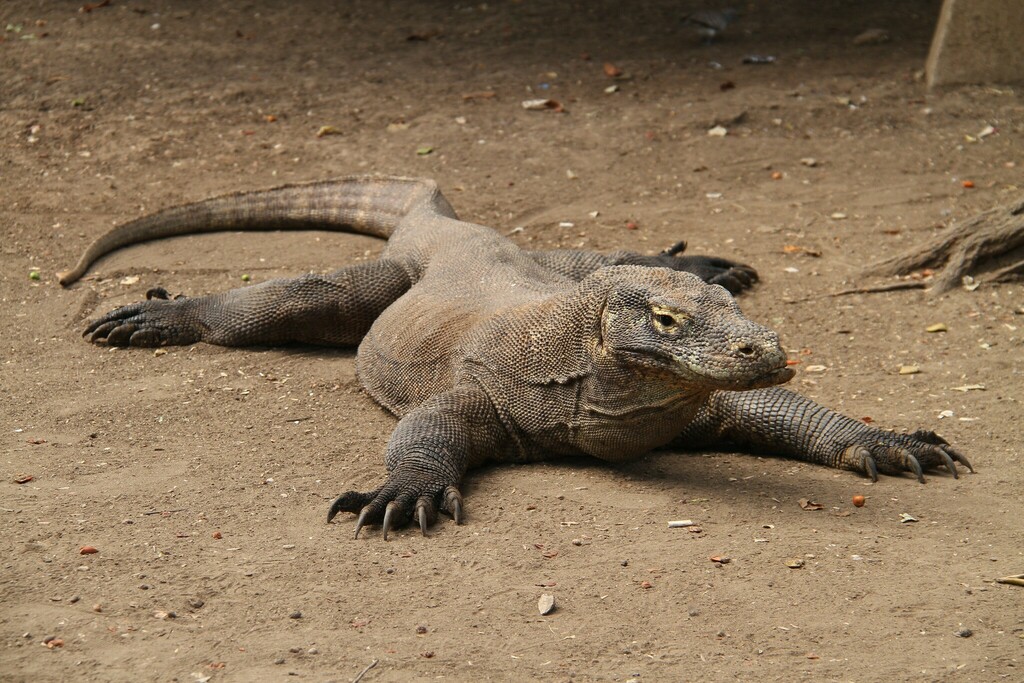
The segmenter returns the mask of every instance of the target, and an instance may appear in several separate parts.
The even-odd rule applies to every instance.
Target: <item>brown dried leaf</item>
[[[805,510],[810,511],[822,510],[825,507],[822,504],[812,501],[806,498],[800,498],[799,503],[800,507]]]

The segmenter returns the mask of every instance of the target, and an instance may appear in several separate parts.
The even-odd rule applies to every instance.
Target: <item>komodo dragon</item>
[[[424,534],[441,509],[461,523],[464,509],[459,484],[467,469],[488,461],[533,461],[565,455],[586,454],[614,462],[635,458],[657,447],[692,448],[728,443],[867,474],[912,472],[923,482],[922,471],[942,465],[956,478],[958,462],[971,469],[968,459],[931,431],[902,434],[879,430],[777,386],[794,376],[775,333],[743,316],[727,289],[740,291],[757,279],[753,269],[723,259],[560,250],[528,252],[489,228],[461,221],[431,180],[351,176],[338,180],[229,195],[172,208],[118,226],[91,245],[73,270],[59,275],[61,284],[71,285],[100,256],[129,244],[169,236],[220,230],[295,229],[345,230],[388,239],[380,259],[324,274],[280,279],[197,298],[168,298],[165,289],[151,290],[144,301],[116,309],[88,325],[84,333],[93,342],[119,346],[186,345],[201,341],[228,346],[298,343],[358,346],[357,373],[368,394],[400,419],[385,452],[387,479],[371,492],[346,491],[329,507],[328,522],[342,511],[357,513],[356,536],[364,525],[381,524],[383,535],[415,518]]]

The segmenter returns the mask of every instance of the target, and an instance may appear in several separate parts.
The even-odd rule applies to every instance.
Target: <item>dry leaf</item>
[[[805,510],[812,511],[821,510],[825,507],[821,504],[810,500],[806,498],[800,498],[799,503],[800,507]]]
[[[539,110],[551,110],[560,113],[565,111],[563,105],[558,101],[551,99],[532,99],[523,101],[521,105],[524,109],[536,111]]]

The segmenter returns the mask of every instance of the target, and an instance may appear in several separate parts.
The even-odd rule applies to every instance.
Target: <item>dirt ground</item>
[[[940,228],[1020,194],[1024,106],[1019,89],[974,86],[929,97],[920,74],[939,2],[750,2],[726,40],[707,47],[679,21],[690,2],[215,2],[121,1],[81,13],[82,2],[17,1],[0,4],[0,132],[2,509],[3,571],[0,575],[0,678],[9,681],[353,680],[372,662],[362,681],[895,680],[1007,681],[1024,679],[1024,589],[993,580],[1024,571],[1021,402],[1024,384],[1024,286],[1000,284],[933,298],[919,290],[833,297],[824,294],[867,283],[860,270],[882,256],[923,243]],[[160,285],[193,295],[308,271],[325,271],[377,254],[382,244],[369,238],[312,232],[208,235],[157,242],[116,252],[68,290],[53,281],[99,233],[141,213],[218,193],[365,172],[435,177],[462,217],[493,226],[523,246],[657,251],[685,237],[692,253],[714,253],[755,265],[763,281],[740,301],[747,315],[777,329],[800,369],[792,387],[830,406],[888,429],[934,428],[971,457],[975,475],[884,478],[875,485],[856,474],[740,453],[657,453],[624,468],[583,460],[474,470],[465,481],[467,523],[441,522],[425,538],[408,528],[384,542],[375,528],[354,541],[351,515],[324,524],[329,501],[345,489],[372,487],[383,477],[382,451],[394,423],[357,386],[352,351],[311,348],[112,350],[82,341],[83,322]],[[855,46],[852,37],[875,26],[889,29],[889,43]],[[523,99],[559,101],[565,111],[523,109]],[[540,617],[536,602],[545,593],[556,596],[556,611]],[[776,56],[773,65],[743,65],[749,54]],[[700,531],[666,527],[676,519],[692,519]]]

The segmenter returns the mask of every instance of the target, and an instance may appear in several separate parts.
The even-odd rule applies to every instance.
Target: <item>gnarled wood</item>
[[[931,293],[941,293],[960,285],[964,276],[969,275],[989,281],[1008,281],[1024,279],[1024,197],[1013,202],[987,210],[960,223],[955,223],[927,243],[886,259],[869,267],[866,271],[867,275],[904,276],[923,268],[941,268],[931,289]]]

